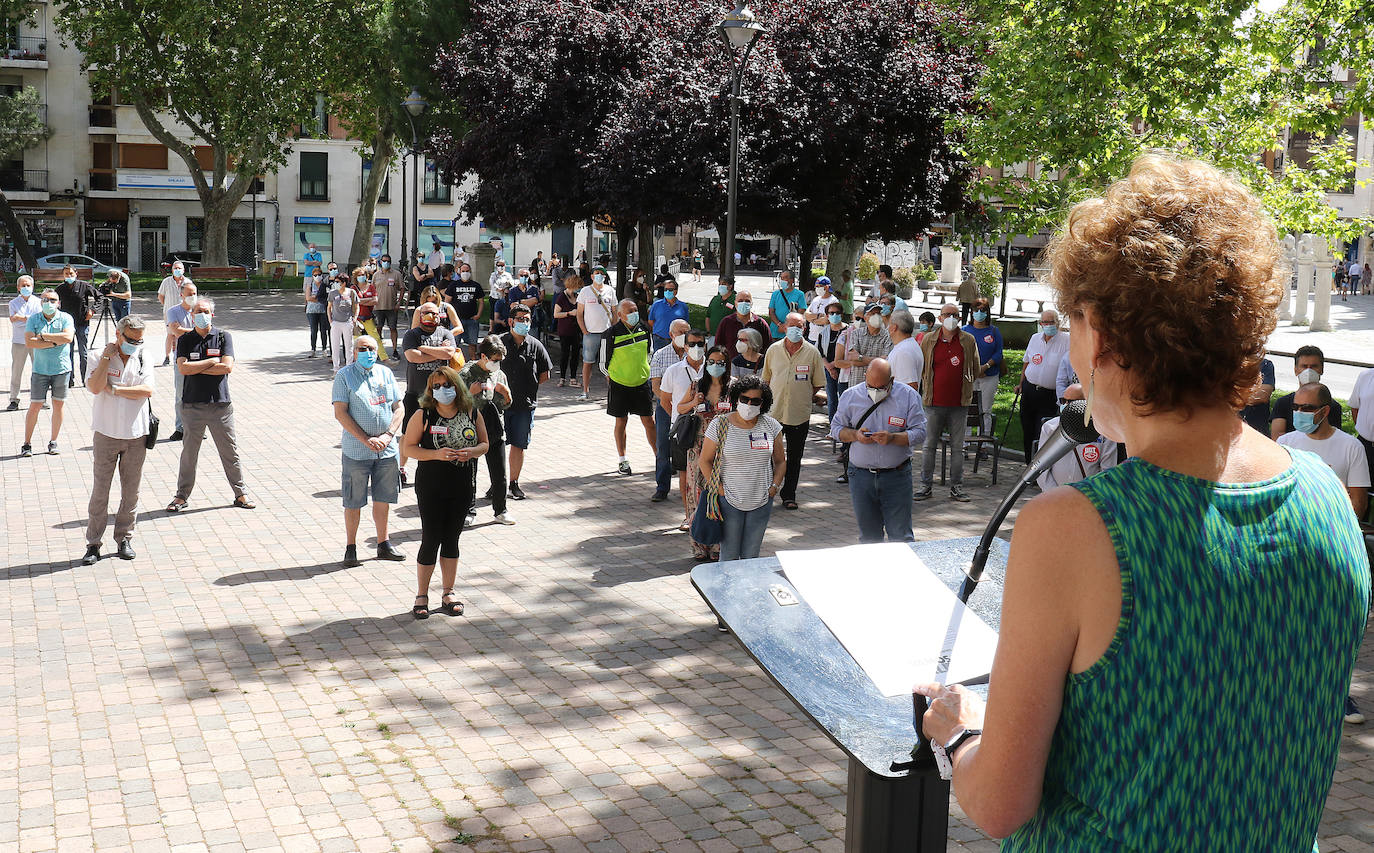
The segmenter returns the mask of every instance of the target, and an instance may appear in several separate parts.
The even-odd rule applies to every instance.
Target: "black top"
[[[1285,433],[1294,431],[1293,420],[1295,393],[1290,393],[1277,400],[1274,404],[1271,415],[1271,419],[1283,419],[1286,423]],[[1343,410],[1341,404],[1333,398],[1329,419],[1331,424],[1337,429],[1341,429]]]
[[[506,376],[507,384],[512,396],[512,402],[508,408],[516,410],[527,410],[536,408],[540,376],[552,372],[552,363],[545,346],[531,335],[525,336],[523,343],[517,345],[514,333],[508,332],[499,337],[506,348],[506,354],[501,363],[501,367]]]
[[[406,332],[402,340],[402,351],[425,346],[444,346],[457,347],[453,333],[439,325],[432,331],[427,333],[421,326],[414,326]],[[417,395],[424,393],[431,372],[448,364],[445,360],[438,360],[421,363],[406,361],[407,393]]]
[[[217,361],[223,356],[235,357],[231,337],[228,332],[213,328],[205,335],[198,328],[186,333],[177,338],[176,353],[178,363],[184,357],[189,364],[209,360]],[[182,398],[182,403],[231,403],[227,375],[203,374],[184,375]]]
[[[64,282],[58,284],[55,289],[59,298],[60,310],[70,315],[76,327],[84,327],[90,325],[86,314],[98,311],[100,298],[97,290],[88,282],[78,279],[74,284],[68,285]]]
[[[480,283],[474,279],[466,282],[460,280],[447,282],[445,291],[450,298],[460,319],[474,319],[479,315],[480,301],[485,297],[485,291]]]

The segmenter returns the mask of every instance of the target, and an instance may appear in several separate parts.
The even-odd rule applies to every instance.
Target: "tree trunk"
[[[635,230],[633,226],[617,223],[617,255],[616,259],[617,291],[621,299],[633,298],[631,287],[631,278],[628,274],[628,258],[630,241],[635,237]]]
[[[0,190],[0,219],[9,234],[25,270],[31,273],[37,268],[37,260],[22,223],[14,212],[6,196]]]
[[[812,290],[813,286],[812,263],[819,237],[816,231],[800,231],[798,240],[800,253],[800,272],[799,279],[803,293]]]
[[[654,227],[652,223],[641,220],[638,225],[638,241],[637,250],[638,260],[637,267],[646,272],[646,282],[652,282],[653,274],[656,270],[656,254],[654,242]]]
[[[348,257],[350,268],[357,267],[369,257],[377,201],[389,172],[389,168],[395,151],[395,135],[387,124],[379,134],[371,158],[371,166],[366,183],[363,188],[362,199],[356,220]],[[405,217],[401,216],[402,227],[405,227]]]
[[[864,241],[857,238],[841,238],[832,241],[830,253],[826,269],[826,274],[832,281],[837,283],[841,281],[841,270],[848,269],[856,273],[856,267]]]

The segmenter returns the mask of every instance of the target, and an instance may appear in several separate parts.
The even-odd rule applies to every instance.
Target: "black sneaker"
[[[363,565],[358,558],[356,545],[348,545],[345,550],[345,554],[342,563],[343,567],[348,568],[357,567]]]
[[[923,486],[914,493],[914,500],[919,501],[923,501],[931,498],[933,494],[933,486]]]
[[[31,444],[26,443],[21,446],[20,457],[33,457],[32,448]]]
[[[655,491],[651,497],[650,501],[656,503],[665,501],[667,497],[667,492]]]
[[[511,481],[509,485],[510,498],[517,500],[523,500],[527,498],[517,481]]]
[[[47,444],[47,453],[51,455],[56,455],[59,453],[58,444],[54,439]]]
[[[82,565],[94,565],[100,558],[100,545],[89,545],[84,555],[81,560]]]
[[[970,496],[966,493],[961,485],[952,485],[950,491],[950,499],[959,502],[967,502],[971,501]]]
[[[16,400],[12,400],[7,407],[6,411],[15,411],[19,410],[20,406],[19,402]]]
[[[1347,695],[1345,702],[1344,722],[1350,724],[1361,724],[1365,722],[1365,716],[1361,713],[1352,697]]]
[[[842,473],[836,478],[835,482],[840,484],[844,484],[849,482],[849,478],[847,473]]]
[[[378,544],[377,549],[377,555],[378,559],[392,561],[403,561],[406,559],[405,555],[393,546],[388,540]]]
[[[183,439],[184,435],[183,431],[180,430],[176,430],[168,436],[168,441],[179,441]]]

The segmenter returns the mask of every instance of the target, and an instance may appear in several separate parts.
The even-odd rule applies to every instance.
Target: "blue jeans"
[[[760,554],[762,542],[771,514],[774,499],[770,498],[762,507],[748,511],[737,510],[722,496],[720,500],[720,506],[723,518],[723,538],[720,544],[720,561],[757,558]]]
[[[671,417],[658,402],[654,401],[654,416],[656,431],[656,457],[655,474],[656,492],[667,494],[671,488],[673,469],[671,457],[670,434]]]
[[[913,541],[912,518],[912,467],[909,461],[900,468],[878,472],[852,465],[848,469],[850,495],[860,535],[859,543],[876,543],[884,541],[884,531],[888,541]]]
[[[656,352],[669,344],[668,338],[666,338],[652,333],[651,338],[651,352]]]
[[[833,421],[838,404],[839,397],[849,386],[847,382],[841,382],[834,378],[833,379],[827,371],[826,378],[827,410],[829,419]]]
[[[125,317],[130,313],[130,300],[114,298],[110,299],[112,317],[116,323]]]

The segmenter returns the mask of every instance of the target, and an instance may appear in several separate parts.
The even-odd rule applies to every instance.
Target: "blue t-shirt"
[[[392,370],[382,365],[375,365],[369,373],[354,361],[339,371],[334,380],[331,401],[335,403],[347,402],[349,414],[362,431],[370,435],[379,435],[387,431],[392,420],[392,406],[402,398]],[[348,458],[358,460],[383,459],[398,456],[399,444],[397,437],[393,436],[387,448],[381,452],[376,452],[345,430],[342,439],[342,453]]]
[[[317,251],[311,252],[307,251],[303,257],[304,276],[309,277],[316,266],[322,266],[322,254]]]
[[[1241,411],[1241,416],[1250,426],[1266,435],[1269,435],[1270,407],[1269,399],[1263,402],[1245,406]],[[1262,361],[1260,373],[1261,375],[1260,384],[1272,386],[1275,384],[1275,369],[1271,360],[1266,358]]]
[[[66,345],[31,350],[32,372],[41,375],[60,375],[71,371],[71,347]],[[26,331],[36,334],[55,334],[73,330],[74,326],[72,318],[68,313],[57,311],[50,320],[41,311],[27,318]]]
[[[780,317],[785,318],[788,313],[796,312],[803,313],[807,310],[805,298],[799,289],[794,288],[790,291],[775,290],[770,298],[770,316],[769,323],[772,336],[775,340],[782,337],[782,330],[771,320],[771,316],[774,312]]]
[[[671,323],[676,319],[688,320],[689,311],[686,303],[679,299],[670,304],[666,299],[659,299],[653,303],[649,310],[649,320],[652,325],[652,331],[655,336],[668,339]]]
[[[987,371],[985,375],[993,377],[1000,375],[1000,366],[1003,359],[1003,340],[1000,330],[994,325],[990,324],[985,328],[980,329],[971,324],[963,326],[963,331],[974,337],[978,351],[980,363],[996,362]]]

